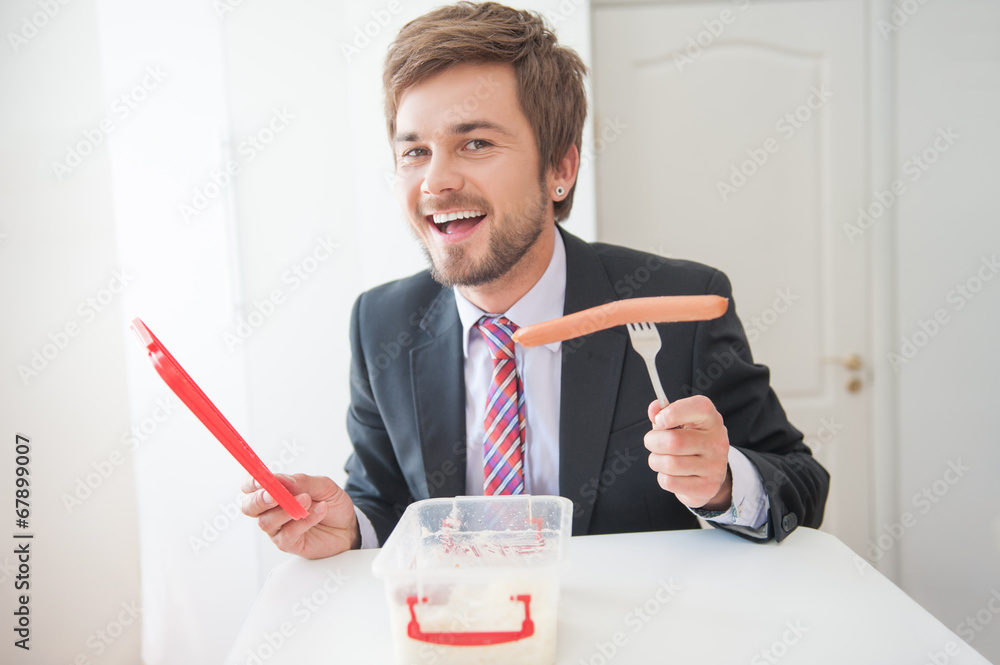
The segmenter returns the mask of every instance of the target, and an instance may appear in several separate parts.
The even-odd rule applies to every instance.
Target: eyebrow
[[[476,131],[483,130],[492,131],[505,136],[511,136],[510,132],[502,126],[494,122],[483,120],[479,120],[452,125],[449,129],[449,134],[453,136],[467,134]],[[397,136],[394,140],[394,144],[419,142],[421,138],[419,134],[415,132],[408,132]]]

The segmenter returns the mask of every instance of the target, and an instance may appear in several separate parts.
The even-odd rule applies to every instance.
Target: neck
[[[505,275],[499,279],[489,283],[473,287],[463,286],[458,287],[459,292],[470,302],[485,312],[496,314],[504,313],[526,294],[539,280],[549,265],[554,248],[556,228],[554,224],[547,227],[524,257]]]

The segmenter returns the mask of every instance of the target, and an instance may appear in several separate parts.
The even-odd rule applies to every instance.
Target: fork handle
[[[661,410],[669,404],[659,378],[654,359],[645,359],[646,366]]]

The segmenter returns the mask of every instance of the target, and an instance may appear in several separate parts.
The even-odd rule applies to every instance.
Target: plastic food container
[[[424,500],[410,505],[372,564],[374,575],[384,580],[398,662],[403,665],[520,663],[547,664],[556,663],[556,637],[560,563],[565,561],[571,530],[572,502],[561,496],[462,497]]]

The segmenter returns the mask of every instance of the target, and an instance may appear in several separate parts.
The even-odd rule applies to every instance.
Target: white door
[[[870,388],[869,299],[866,287],[868,236],[844,232],[844,224],[855,223],[866,194],[866,48],[868,36],[864,0],[789,2],[661,2],[636,6],[597,0],[593,8],[598,237],[602,240],[707,263],[725,271],[732,280],[737,310],[745,326],[756,361],[770,366],[772,383],[790,417],[832,476],[824,528],[864,555],[873,521],[872,443],[869,439]]]

